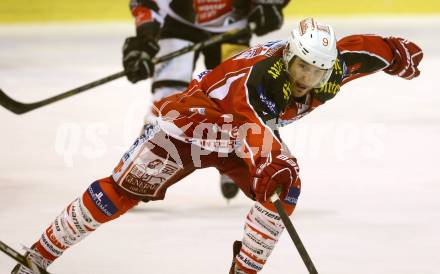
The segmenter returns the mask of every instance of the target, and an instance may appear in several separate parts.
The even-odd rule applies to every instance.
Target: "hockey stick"
[[[284,225],[285,225],[290,237],[295,245],[310,274],[318,274],[318,273],[314,265],[303,244],[300,238],[289,217],[285,211],[282,205],[279,197],[277,193],[274,193],[271,198],[271,202],[275,205]]]
[[[126,75],[125,71],[121,71],[98,80],[89,83],[46,99],[32,103],[23,103],[15,100],[8,96],[0,88],[0,104],[7,109],[16,114],[22,114],[33,110],[70,97],[85,91],[122,77]],[[153,58],[152,63],[157,64],[166,61],[191,51],[196,51],[207,47],[216,43],[223,42],[228,40],[248,33],[252,33],[256,29],[256,24],[251,24],[247,27],[242,29],[237,29],[213,36],[204,41],[191,45],[157,58]]]
[[[30,264],[26,258],[21,254],[16,251],[12,248],[5,244],[4,242],[0,241],[0,250],[2,251],[16,261],[21,264],[32,270],[36,268],[37,271],[42,274],[50,274],[49,272],[35,264],[31,265]]]

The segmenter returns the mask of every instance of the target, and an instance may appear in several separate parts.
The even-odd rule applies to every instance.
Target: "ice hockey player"
[[[191,80],[197,59],[203,53],[205,66],[208,69],[212,69],[231,56],[249,47],[250,35],[241,37],[194,52],[190,52],[154,67],[150,59],[157,54],[161,56],[184,47],[190,44],[203,41],[214,35],[234,29],[241,29],[246,27],[249,22],[256,22],[256,34],[260,36],[280,28],[283,22],[282,8],[286,6],[290,0],[217,0],[204,1],[196,0],[191,1],[171,0],[130,0],[130,7],[136,26],[136,36],[127,38],[123,50],[123,64],[129,81],[134,83],[152,76],[152,85],[153,101],[157,101],[168,95],[185,90]],[[222,176],[220,180],[221,192],[226,199],[231,199],[239,192],[235,183],[228,176]]]
[[[300,193],[299,169],[295,158],[283,144],[278,133],[278,128],[303,116],[337,95],[341,86],[354,79],[379,71],[407,79],[413,79],[419,75],[418,66],[423,56],[422,50],[415,44],[402,38],[371,35],[354,35],[345,37],[337,42],[332,27],[307,18],[303,20],[292,31],[287,41],[275,41],[253,47],[227,60],[217,67],[198,76],[184,92],[166,97],[155,104],[155,121],[145,128],[144,132],[124,155],[111,176],[92,183],[83,194],[70,203],[49,226],[32,246],[33,252],[27,253],[30,259],[45,267],[62,255],[64,251],[94,231],[102,224],[117,218],[141,201],[164,200],[166,189],[198,168],[215,167],[222,173],[230,176],[247,196],[255,201],[244,221],[244,233],[241,241],[234,244],[234,258],[230,273],[254,274],[261,270],[275,246],[284,228],[279,216],[269,199],[276,189],[280,189],[282,204],[288,214],[292,214]],[[30,273],[24,266],[17,265],[12,273]]]

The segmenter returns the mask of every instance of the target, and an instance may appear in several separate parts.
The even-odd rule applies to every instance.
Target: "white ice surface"
[[[303,187],[298,206],[292,219],[304,243],[320,273],[346,274],[363,273],[440,274],[440,92],[437,87],[440,58],[440,18],[422,18],[337,20],[329,18],[339,36],[356,33],[373,33],[406,37],[416,42],[424,49],[425,57],[420,67],[422,74],[417,80],[407,81],[381,73],[348,83],[334,100],[282,131],[283,137],[299,160]],[[0,109],[0,239],[16,248],[32,244],[60,211],[95,179],[107,176],[138,133],[148,101],[148,81],[133,85],[122,78],[74,97],[20,116],[15,115],[4,109]],[[165,201],[143,204],[116,220],[103,226],[81,243],[67,251],[49,270],[55,273],[227,273],[231,261],[232,241],[241,239],[244,217],[252,203],[241,194],[228,205],[220,195],[217,171],[209,169],[196,172],[169,190]],[[17,100],[28,102],[37,101],[120,70],[122,40],[133,33],[132,23],[121,24],[89,24],[22,26],[0,26],[0,88]],[[284,233],[262,273],[308,273],[287,233]],[[0,253],[0,273],[8,273],[15,263]],[[284,38],[288,30],[286,26],[280,31],[253,42]]]

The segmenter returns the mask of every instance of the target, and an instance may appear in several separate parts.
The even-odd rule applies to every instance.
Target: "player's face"
[[[326,72],[326,70],[320,69],[314,66],[309,64],[298,57],[295,57],[289,68],[289,72],[292,78],[293,82],[293,93],[294,97],[301,97],[318,85],[321,80]]]

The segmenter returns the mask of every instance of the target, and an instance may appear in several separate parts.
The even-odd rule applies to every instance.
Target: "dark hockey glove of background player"
[[[291,186],[299,179],[298,176],[299,169],[295,158],[284,155],[283,154],[273,157],[268,162],[266,159],[257,165],[254,171],[254,175],[252,179],[252,187],[258,202],[262,203],[269,200],[276,190],[281,189],[280,198],[282,201],[286,197]]]
[[[255,0],[252,1],[254,5],[248,19],[249,22],[255,22],[257,26],[255,32],[258,36],[264,35],[272,31],[280,29],[283,23],[284,17],[283,18],[282,8],[290,1],[280,0]]]
[[[414,43],[404,39],[396,37],[389,37],[384,39],[388,44],[393,52],[394,56],[393,61],[389,67],[383,70],[388,74],[395,75],[409,80],[419,76],[420,72],[418,66],[421,61],[423,57],[423,50]]]
[[[123,48],[123,66],[128,80],[133,83],[146,79],[152,76],[154,72],[154,65],[152,60],[159,50],[159,46],[157,42],[157,36],[160,26],[159,22],[153,21],[141,25],[137,29],[137,37],[130,37],[126,39]]]

